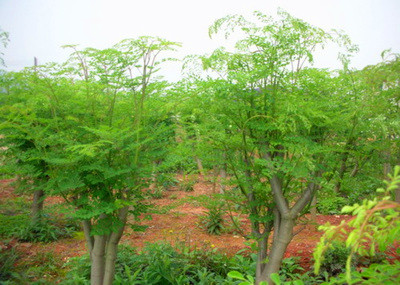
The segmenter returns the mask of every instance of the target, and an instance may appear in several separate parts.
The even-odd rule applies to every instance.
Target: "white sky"
[[[394,52],[400,52],[400,0],[240,0],[140,0],[0,0],[0,28],[10,33],[10,44],[4,52],[4,58],[9,70],[17,70],[33,64],[33,56],[37,57],[40,63],[66,60],[69,52],[60,47],[66,44],[78,44],[82,47],[106,48],[126,38],[132,38],[143,35],[159,36],[166,39],[183,43],[178,56],[209,53],[215,48],[221,45],[221,41],[208,39],[208,28],[214,20],[229,14],[248,14],[257,9],[268,14],[275,15],[279,6],[292,15],[324,29],[342,29],[349,35],[353,42],[359,45],[360,51],[353,61],[353,66],[359,68],[380,62],[380,52],[391,47]],[[338,68],[337,55],[328,50],[317,59],[316,67]],[[168,66],[164,73],[167,79],[174,80],[179,79],[180,66]]]

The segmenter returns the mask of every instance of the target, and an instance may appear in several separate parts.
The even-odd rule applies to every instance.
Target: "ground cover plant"
[[[180,44],[159,38],[146,36],[124,40],[107,49],[65,47],[72,52],[68,62],[32,67],[19,72],[0,72],[0,116],[1,168],[7,178],[12,176],[15,186],[9,186],[10,180],[2,181],[0,220],[1,249],[4,253],[1,275],[10,284],[57,281],[78,284],[238,284],[268,283],[291,284],[329,282],[334,274],[350,283],[351,262],[356,253],[364,256],[363,241],[374,245],[393,244],[398,230],[398,208],[390,200],[399,201],[398,170],[400,117],[399,56],[386,51],[382,55],[382,63],[359,70],[351,69],[351,54],[357,50],[346,35],[333,31],[326,32],[280,10],[275,18],[256,11],[250,19],[237,15],[220,18],[209,28],[210,36],[229,35],[237,31],[240,38],[233,50],[222,47],[210,54],[188,56],[184,63],[187,76],[173,85],[156,76],[158,70]],[[301,275],[301,267],[310,270],[311,252],[321,234],[313,226],[328,220],[337,223],[350,220],[350,214],[360,215],[348,225],[361,229],[360,241],[351,233],[345,247],[336,244],[336,251],[328,253],[323,266],[321,256],[316,256],[316,272]],[[343,48],[342,69],[335,71],[312,68],[314,51],[333,41]],[[377,272],[392,274],[398,263],[369,266],[365,271],[369,278]],[[334,253],[346,258],[346,275],[340,274]],[[391,181],[381,202],[374,190],[383,185],[384,181]],[[72,258],[64,247],[73,243],[78,257]],[[54,254],[45,252],[54,244],[63,249]],[[362,205],[341,207],[365,199],[370,199]],[[30,262],[40,264],[37,270],[27,270]],[[14,273],[10,264],[16,263],[17,257],[22,259]],[[288,256],[300,255],[301,266]],[[364,229],[364,221],[370,225],[373,232]],[[322,243],[319,251],[321,255],[328,245]],[[29,257],[34,250],[39,250],[31,261]],[[229,249],[226,255],[215,248]],[[317,275],[320,266],[326,273]],[[117,251],[121,240],[126,244]],[[308,220],[301,225],[299,218]],[[82,255],[86,245],[87,255]]]

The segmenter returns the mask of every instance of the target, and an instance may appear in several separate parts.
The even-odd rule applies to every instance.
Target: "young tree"
[[[147,209],[142,197],[142,190],[151,178],[152,163],[162,155],[169,136],[164,136],[170,128],[167,122],[168,114],[164,107],[163,93],[168,84],[154,77],[160,63],[167,59],[160,58],[160,53],[174,50],[179,44],[158,38],[141,37],[123,41],[111,48],[103,50],[90,48],[80,51],[74,46],[67,46],[74,50],[69,60],[61,67],[52,64],[49,68],[38,67],[30,81],[21,81],[11,80],[10,88],[4,93],[5,111],[3,130],[7,131],[5,140],[10,149],[10,153],[18,158],[18,163],[23,165],[30,183],[44,188],[47,194],[62,196],[68,204],[72,206],[74,216],[83,221],[83,227],[91,262],[91,284],[101,285],[112,284],[114,276],[117,247],[128,220],[128,214],[132,213],[136,219]]]
[[[159,56],[161,52],[173,50],[178,44],[157,38],[142,37],[138,39],[124,40],[112,48],[104,50],[88,49],[79,52],[75,47],[67,70],[72,78],[80,76],[80,79],[73,79],[72,85],[74,96],[66,102],[71,113],[65,117],[65,124],[57,141],[59,145],[48,160],[52,165],[51,180],[54,193],[62,196],[76,208],[76,216],[83,220],[83,226],[91,261],[91,284],[112,284],[115,271],[115,262],[118,244],[121,238],[130,212],[137,218],[143,211],[145,206],[141,197],[142,189],[150,177],[152,162],[156,159],[157,151],[162,148],[166,141],[161,139],[166,127],[164,121],[166,115],[157,98],[167,84],[152,80],[160,62]]]
[[[225,150],[229,168],[238,187],[243,195],[251,223],[251,235],[258,243],[258,255],[256,273],[256,282],[271,281],[270,276],[279,270],[286,249],[293,236],[293,230],[296,220],[306,209],[318,188],[324,169],[326,154],[337,149],[342,143],[334,140],[336,131],[342,119],[351,111],[335,91],[335,79],[328,71],[305,68],[306,63],[313,63],[313,51],[330,40],[348,43],[348,39],[340,35],[336,37],[280,11],[279,20],[275,20],[259,12],[254,13],[255,21],[251,22],[241,16],[230,16],[217,20],[210,28],[211,36],[225,28],[227,36],[238,27],[244,38],[236,43],[237,52],[231,53],[223,49],[218,49],[210,57],[199,57],[205,69],[213,71],[219,78],[210,80],[206,83],[210,103],[206,117],[211,125],[215,123],[220,131],[212,140]],[[271,246],[268,250],[268,239],[273,229],[274,233]]]
[[[35,69],[31,68],[18,73],[11,72],[2,74],[3,92],[0,100],[2,104],[0,117],[2,121],[0,128],[4,137],[1,142],[6,160],[4,170],[9,173],[17,176],[18,179],[19,189],[33,194],[33,198],[31,216],[31,224],[34,225],[41,222],[43,206],[48,179],[48,164],[45,159],[46,155],[52,142],[52,138],[58,127],[58,120],[57,115],[58,111],[57,100],[54,99],[59,97],[58,92],[62,90],[62,82],[49,78],[48,75],[53,67],[49,66]],[[58,84],[58,90],[54,89]]]

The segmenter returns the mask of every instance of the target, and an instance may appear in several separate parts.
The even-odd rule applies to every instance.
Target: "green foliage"
[[[12,248],[9,253],[5,252],[0,257],[8,259],[10,263],[12,260],[15,262],[11,264],[12,268],[8,273],[6,279],[0,279],[0,283],[5,285],[34,284],[52,284],[59,283],[60,279],[64,276],[64,272],[61,267],[62,263],[61,259],[50,252],[37,252],[27,257],[26,255],[22,260],[19,253]],[[17,256],[18,260],[13,259]]]
[[[116,284],[200,284],[204,285],[223,284],[239,284],[233,280],[236,278],[229,272],[234,271],[251,280],[255,273],[255,265],[256,255],[252,254],[250,257],[237,254],[233,257],[229,257],[213,249],[198,247],[191,248],[183,243],[179,243],[174,247],[168,244],[162,243],[149,244],[140,252],[135,251],[134,249],[128,246],[121,245],[118,252],[116,267],[116,275],[115,280]],[[88,255],[69,259],[65,266],[68,270],[65,279],[61,284],[87,284],[90,274],[90,265]],[[301,269],[294,258],[284,259],[280,275],[279,280],[292,280],[300,276],[298,273]],[[299,284],[301,283],[287,283],[280,284]]]
[[[281,267],[279,273],[280,278],[281,277],[282,281],[293,281],[301,278],[301,274],[304,270],[299,264],[297,258],[293,257],[291,257],[283,259]]]
[[[331,195],[325,195],[319,198],[318,201],[317,206],[316,206],[319,213],[325,215],[330,215],[339,214],[341,213],[341,209],[346,205],[347,201],[345,198],[336,196],[337,195],[333,194]]]
[[[224,227],[223,225],[224,221],[223,217],[224,211],[220,208],[211,208],[204,215],[200,217],[200,224],[206,229],[209,234],[218,235],[223,231]]]
[[[80,226],[75,221],[68,218],[56,217],[49,218],[48,214],[42,214],[42,217],[36,223],[32,223],[28,215],[26,214],[8,215],[0,214],[0,236],[9,238],[13,237],[16,238],[22,242],[44,242],[46,243],[73,236],[73,233],[80,230]]]
[[[202,227],[210,234],[218,235],[222,233],[225,228],[224,225],[224,216],[227,211],[226,203],[223,198],[223,195],[219,194],[213,194],[212,196],[208,195],[202,195],[194,197],[190,197],[190,201],[193,203],[197,203],[206,208],[207,210],[204,215],[200,216],[200,226]]]
[[[392,264],[387,262],[378,264],[371,264],[369,267],[365,268],[361,271],[351,271],[351,281],[350,283],[347,281],[347,277],[345,273],[341,274],[335,278],[331,278],[328,282],[321,283],[324,285],[333,284],[366,284],[372,285],[377,284],[383,284],[394,285],[399,284],[400,280],[400,274],[399,276],[400,268],[400,261],[396,261]]]
[[[158,173],[156,177],[156,181],[157,185],[162,186],[163,188],[168,190],[171,186],[172,187],[176,186],[179,182],[175,177],[175,173],[169,173],[163,172],[165,173]]]
[[[12,236],[16,238],[22,242],[42,242],[47,243],[55,241],[59,239],[72,236],[72,232],[76,229],[71,229],[67,227],[60,227],[54,224],[54,222],[46,218],[42,218],[37,223],[31,224],[33,223],[28,223],[23,226],[18,228],[14,228],[14,230],[10,232],[10,236]]]
[[[161,199],[163,196],[165,191],[164,187],[160,186],[156,186],[153,190],[149,190],[148,193],[151,198],[157,199]]]
[[[14,266],[16,261],[20,258],[20,255],[15,249],[12,245],[5,243],[2,242],[0,246],[0,283],[4,281],[8,280],[12,277],[15,270]]]
[[[195,177],[193,176],[185,176],[179,183],[179,190],[181,191],[190,192],[194,191],[194,186],[196,183],[197,182]]]
[[[334,242],[326,251],[324,254],[324,259],[320,267],[321,274],[324,276],[330,276],[328,277],[336,276],[340,274],[345,272],[347,259],[352,250],[346,247],[344,243],[340,242]],[[352,268],[354,268],[357,263],[357,259],[353,259]]]
[[[325,232],[314,252],[315,264],[315,273],[318,273],[323,263],[326,250],[330,248],[334,240],[344,236],[345,244],[348,251],[346,260],[345,273],[345,279],[347,283],[352,283],[352,274],[351,267],[354,262],[355,255],[366,256],[375,256],[377,249],[382,252],[392,245],[399,239],[400,225],[400,207],[398,203],[390,201],[392,191],[396,190],[400,184],[400,166],[396,166],[393,175],[389,175],[389,181],[384,181],[387,185],[386,189],[381,188],[377,189],[377,193],[382,195],[372,200],[364,200],[361,205],[345,206],[342,210],[343,213],[354,215],[354,218],[348,222],[343,222],[338,226],[332,226],[328,225],[321,227]],[[382,280],[387,277],[381,276]]]

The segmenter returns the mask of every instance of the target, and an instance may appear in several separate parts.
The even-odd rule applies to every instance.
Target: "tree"
[[[87,244],[91,259],[91,284],[111,284],[114,277],[117,246],[122,236],[129,212],[137,218],[145,209],[142,199],[142,189],[148,180],[155,154],[166,141],[160,140],[166,127],[163,121],[165,114],[161,106],[156,104],[157,98],[165,87],[165,83],[152,81],[153,75],[158,69],[160,52],[173,50],[178,44],[157,38],[141,37],[142,38],[122,41],[114,47],[106,50],[87,49],[81,52],[75,48],[71,59],[70,76],[80,76],[81,80],[74,80],[73,85],[75,96],[68,101],[69,109],[74,111],[66,117],[66,125],[60,135],[55,155],[48,158],[53,167],[51,172],[52,184],[55,194],[62,196],[76,208],[76,216],[83,220],[83,226]]]
[[[9,33],[4,31],[0,28],[0,46],[2,46],[2,48],[6,48],[8,44],[9,40]],[[4,60],[3,57],[4,54],[1,50],[0,55],[0,66],[5,66]]]
[[[291,16],[285,12],[278,11],[279,19],[275,20],[259,12],[254,13],[255,21],[251,22],[241,16],[228,16],[218,20],[209,28],[212,35],[224,29],[227,36],[236,29],[240,30],[244,38],[236,43],[237,52],[231,53],[222,48],[217,50],[210,56],[197,57],[206,70],[211,70],[215,79],[209,78],[205,85],[211,102],[206,112],[210,128],[219,129],[211,139],[225,151],[230,172],[244,199],[243,205],[247,209],[251,223],[251,237],[258,242],[258,255],[256,273],[256,282],[271,281],[270,275],[278,271],[286,249],[293,236],[293,229],[296,220],[307,208],[320,184],[325,166],[326,154],[339,148],[341,143],[333,140],[344,114],[351,112],[335,91],[335,79],[328,71],[308,68],[304,64],[313,62],[313,52],[328,41],[340,42],[351,48],[347,37],[340,35],[336,37]],[[268,250],[268,238],[274,230],[271,248]]]
[[[48,180],[48,164],[44,159],[48,151],[55,133],[57,132],[58,126],[58,120],[57,113],[59,112],[57,104],[58,93],[63,91],[62,82],[48,77],[53,67],[49,66],[40,68],[40,77],[37,69],[25,69],[24,71],[17,73],[10,72],[2,74],[3,91],[1,98],[2,105],[0,117],[2,121],[0,128],[4,136],[2,143],[6,160],[4,170],[9,173],[17,176],[20,190],[33,194],[33,198],[31,216],[31,224],[34,225],[41,222],[43,206],[45,195],[44,191],[47,186]],[[58,85],[58,89],[53,88]]]
[[[91,284],[112,284],[114,276],[117,247],[131,212],[136,220],[148,208],[141,195],[151,176],[152,162],[161,156],[169,137],[164,135],[170,128],[167,122],[168,114],[163,105],[165,101],[163,97],[168,84],[153,77],[165,59],[160,58],[160,53],[174,50],[179,44],[158,38],[142,37],[122,41],[112,48],[101,50],[90,48],[79,51],[76,46],[66,46],[73,49],[70,59],[60,67],[55,65],[45,68],[39,67],[28,87],[17,81],[12,81],[14,92],[4,92],[5,110],[9,111],[5,121],[6,129],[11,131],[6,136],[6,141],[15,151],[13,155],[25,156],[27,160],[20,160],[29,166],[33,164],[46,167],[27,167],[27,173],[32,183],[40,183],[41,179],[46,179],[46,184],[41,183],[47,194],[61,196],[71,207],[73,215],[83,221],[83,227],[91,262]],[[22,149],[25,143],[15,144],[20,137],[25,141],[31,142],[28,150]],[[139,227],[133,223],[134,229]]]

